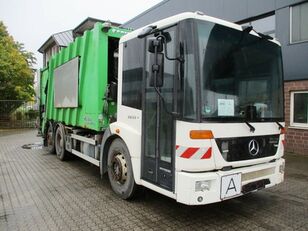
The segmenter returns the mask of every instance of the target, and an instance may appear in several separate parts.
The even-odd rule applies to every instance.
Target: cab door
[[[165,102],[165,107],[153,86],[150,86],[150,74],[152,70],[152,64],[150,58],[151,54],[147,49],[148,45],[146,45],[145,54],[145,67],[144,89],[143,116],[142,129],[143,133],[142,158],[142,179],[148,181],[168,190],[172,191],[174,186],[174,159],[175,122],[172,116],[165,110],[167,109],[170,113],[173,109],[174,101],[174,88],[175,70],[176,62],[168,59],[164,58],[164,85],[158,89],[163,97]],[[169,57],[175,57],[175,27],[171,27],[163,31],[169,33],[170,37],[167,46],[167,52]],[[148,36],[146,39],[146,44],[148,43],[148,39],[154,37]]]

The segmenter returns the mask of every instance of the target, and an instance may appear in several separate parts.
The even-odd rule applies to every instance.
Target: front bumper
[[[281,158],[274,162],[233,169],[226,171],[206,172],[202,173],[180,172],[176,172],[176,200],[181,203],[189,205],[201,205],[213,203],[243,195],[243,191],[232,197],[222,198],[222,178],[227,176],[240,174],[240,188],[251,188],[252,192],[258,190],[259,188],[252,187],[256,181],[256,185],[260,185],[259,182],[266,182],[265,188],[271,187],[284,181],[284,170],[285,160]],[[203,181],[205,187],[200,187]]]

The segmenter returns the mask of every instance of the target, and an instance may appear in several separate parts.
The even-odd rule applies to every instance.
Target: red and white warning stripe
[[[204,147],[200,148],[192,147],[187,147],[176,145],[176,156],[179,157],[189,159],[207,159],[211,158],[212,154],[212,148],[210,147]]]

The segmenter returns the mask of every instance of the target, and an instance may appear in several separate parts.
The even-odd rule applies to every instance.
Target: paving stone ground
[[[119,199],[112,191],[109,185],[107,177],[101,179],[98,168],[80,159],[75,158],[66,162],[59,161],[56,157],[41,149],[24,149],[20,147],[25,144],[41,141],[34,130],[21,130],[6,132],[0,131],[0,230],[106,230],[219,230],[223,231],[234,230],[295,230],[308,231],[308,157],[287,154],[286,177],[285,182],[278,186],[224,202],[203,206],[187,206],[177,203],[173,200],[146,189],[144,195],[130,202]]]

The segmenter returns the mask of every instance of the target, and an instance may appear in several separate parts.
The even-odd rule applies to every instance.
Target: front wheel
[[[117,138],[112,143],[109,150],[108,155],[107,163],[108,167],[108,175],[111,186],[114,192],[123,199],[130,199],[134,196],[137,186],[134,179],[133,172],[130,155],[128,149],[125,144],[121,139]]]

